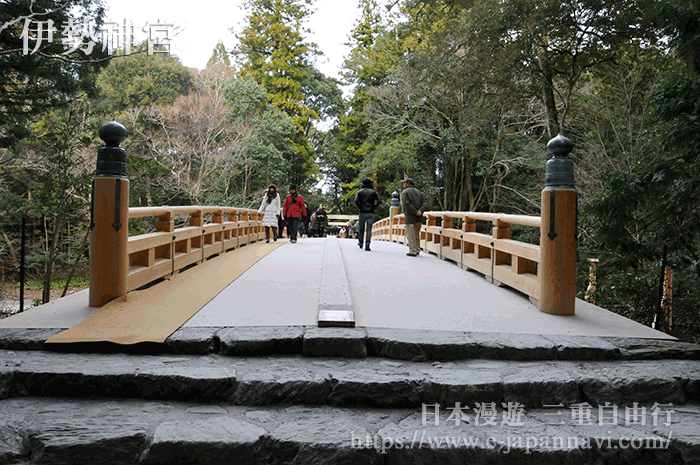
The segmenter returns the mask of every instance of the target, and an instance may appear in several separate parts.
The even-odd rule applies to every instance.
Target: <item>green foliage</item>
[[[663,272],[661,264],[674,269],[674,292],[681,291],[681,297],[673,302],[674,331],[679,335],[697,334],[700,326],[694,290],[700,285],[700,226],[700,217],[697,206],[700,201],[700,163],[697,158],[700,81],[696,74],[668,70],[681,67],[671,58],[652,54],[647,49],[641,53],[631,53],[601,76],[606,84],[589,101],[601,106],[604,124],[599,124],[592,134],[603,146],[593,151],[603,154],[594,158],[598,167],[595,177],[601,188],[584,210],[582,220],[584,231],[583,248],[602,254],[600,267],[606,275],[600,304],[618,309],[622,313],[648,325],[660,310],[659,279]]]
[[[271,183],[281,184],[294,175],[286,161],[295,156],[296,150],[293,140],[296,133],[293,121],[289,116],[267,103],[265,90],[251,78],[238,78],[228,83],[223,92],[230,108],[229,113],[233,125],[248,127],[245,142],[238,155],[241,164],[240,181],[243,185],[251,187],[255,190],[262,189]]]
[[[70,284],[71,287],[81,288],[85,288],[89,287],[89,277],[72,277]],[[42,290],[44,285],[43,281],[39,280],[28,280],[25,284],[25,289],[31,291],[35,291]],[[51,290],[59,290],[63,289],[66,283],[67,279],[65,278],[59,278],[51,281]],[[19,283],[15,286],[19,288]]]
[[[290,166],[288,181],[303,184],[309,181],[317,172],[314,149],[309,139],[314,123],[322,117],[336,117],[341,113],[340,92],[335,81],[324,76],[312,66],[313,57],[320,54],[315,44],[306,42],[304,37],[309,31],[303,27],[303,23],[310,13],[308,6],[312,1],[278,0],[249,0],[246,5],[251,10],[246,19],[247,25],[238,37],[239,43],[234,52],[240,62],[242,74],[253,78],[266,92],[268,101],[274,108],[287,114],[293,122],[296,132],[293,137],[294,153],[285,156],[285,163]]]
[[[225,48],[224,44],[220,41],[218,42],[213,51],[212,55],[207,64],[208,68],[213,66],[220,65],[227,67],[231,66],[230,58],[229,57],[229,52]]]
[[[50,42],[46,40],[37,44],[33,37],[28,42],[27,54],[24,53],[23,29],[31,12],[38,14],[30,21],[31,29],[36,30],[38,21],[52,21],[57,28],[71,20],[79,24],[84,19],[99,26],[104,16],[104,8],[101,2],[96,0],[65,0],[61,1],[37,0],[30,2],[23,0],[5,0],[0,9],[0,147],[10,147],[19,140],[31,136],[30,124],[33,117],[42,113],[48,109],[63,106],[79,93],[95,94],[95,76],[104,64],[98,61],[105,56],[99,43],[88,58],[81,50],[70,51],[71,45],[55,39]]]
[[[100,73],[97,82],[100,89],[105,110],[112,113],[117,113],[133,107],[146,107],[152,105],[164,105],[173,104],[179,95],[185,95],[193,89],[192,75],[180,62],[177,58],[161,53],[154,53],[150,55],[142,52],[124,57],[116,57],[111,60],[109,66]]]

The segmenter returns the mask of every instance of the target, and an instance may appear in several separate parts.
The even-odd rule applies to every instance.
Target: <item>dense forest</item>
[[[672,271],[672,327],[661,317],[657,326],[687,340],[700,340],[700,0],[360,0],[361,16],[351,32],[342,81],[322,74],[315,65],[323,51],[311,41],[305,22],[314,9],[312,0],[247,0],[247,14],[235,48],[215,47],[205,70],[187,69],[176,57],[138,44],[127,53],[107,54],[98,44],[88,59],[78,44],[43,41],[24,30],[27,20],[100,24],[106,14],[99,0],[10,0],[0,3],[0,265],[3,297],[9,299],[17,279],[21,220],[27,218],[28,274],[44,283],[42,301],[49,301],[52,281],[70,276],[85,277],[91,182],[99,140],[96,132],[102,122],[116,118],[130,132],[126,142],[132,206],[201,204],[256,207],[265,186],[297,184],[312,208],[324,202],[332,213],[354,213],[353,198],[363,178],[373,179],[384,202],[378,216],[387,215],[389,198],[408,174],[427,196],[431,210],[463,210],[539,215],[547,142],[560,132],[573,141],[579,204],[579,297],[583,298],[588,284],[589,259],[599,259],[595,303],[650,326],[661,309],[664,274]],[[148,230],[147,223],[134,223],[134,230]],[[28,41],[33,53],[23,53]]]

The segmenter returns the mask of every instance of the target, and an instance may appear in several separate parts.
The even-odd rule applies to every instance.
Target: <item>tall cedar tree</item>
[[[270,104],[290,116],[296,128],[296,133],[293,141],[296,152],[287,162],[290,166],[290,182],[303,183],[316,171],[314,151],[309,142],[308,136],[314,121],[319,119],[318,113],[306,105],[302,84],[310,78],[309,71],[312,56],[320,54],[315,44],[305,42],[304,35],[310,31],[303,26],[304,21],[310,14],[310,0],[249,0],[246,5],[250,12],[246,19],[248,24],[238,38],[240,43],[234,51],[241,65],[241,73],[251,77],[266,90]]]

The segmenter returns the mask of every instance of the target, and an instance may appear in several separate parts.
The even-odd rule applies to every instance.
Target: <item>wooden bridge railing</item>
[[[129,237],[127,249],[128,263],[127,292],[143,286],[163,277],[175,274],[184,268],[204,261],[211,256],[223,253],[249,243],[257,242],[265,237],[261,222],[262,218],[256,210],[229,207],[207,206],[180,206],[176,207],[145,207],[129,208],[128,218],[157,217],[156,232]],[[176,215],[189,215],[189,226],[175,229],[174,219]],[[211,212],[211,222],[206,225],[204,215]]]
[[[89,303],[90,307],[101,307],[112,300],[125,296],[128,292],[153,282],[163,277],[175,274],[187,267],[201,263],[210,257],[250,243],[256,242],[264,238],[261,217],[255,209],[214,206],[189,206],[129,207],[129,181],[126,175],[126,152],[119,145],[127,137],[126,128],[113,121],[102,125],[99,134],[106,144],[99,149],[91,199],[90,288]],[[129,220],[144,217],[157,217],[155,232],[129,237]],[[189,215],[187,226],[176,229],[174,220],[177,215]],[[211,213],[211,220],[205,224],[205,217]]]
[[[357,221],[359,219],[359,215],[351,215],[333,214],[329,214],[328,219],[329,223],[328,224],[329,227],[342,227],[347,226],[349,222],[353,221]]]
[[[538,274],[538,265],[540,261],[540,246],[512,240],[510,226],[514,224],[541,228],[541,218],[532,216],[469,212],[432,212],[424,212],[427,222],[421,229],[421,249],[457,263],[464,269],[476,270],[494,283],[503,283],[528,295],[533,301],[540,301],[540,282]],[[397,214],[392,217],[385,218],[374,223],[372,236],[379,240],[407,243],[404,215]],[[486,221],[492,223],[492,235],[476,232],[476,221]],[[453,227],[455,218],[462,220],[462,226],[459,230]],[[441,218],[441,225],[437,225],[437,218]]]

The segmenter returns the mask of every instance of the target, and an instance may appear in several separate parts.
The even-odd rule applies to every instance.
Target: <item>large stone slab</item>
[[[553,342],[540,335],[525,334],[489,333],[470,332],[466,334],[473,342],[476,358],[484,358],[502,360],[552,360],[556,359],[557,353],[557,345]]]
[[[305,356],[324,357],[367,358],[366,335],[366,330],[363,328],[309,328],[305,333],[303,339],[303,353]]]
[[[169,353],[184,354],[202,355],[219,352],[218,342],[218,338],[214,337],[221,328],[213,327],[181,327],[166,339],[164,343]]]
[[[272,326],[270,327],[238,327],[224,328],[217,333],[217,337],[220,342],[220,354],[225,355],[234,355],[238,356],[253,355],[268,355],[301,354],[303,350],[303,336],[306,328],[298,326]]]
[[[669,340],[637,338],[602,338],[621,349],[623,359],[632,360],[649,360],[672,359],[685,359],[700,360],[700,345],[691,343]]]
[[[376,464],[381,463],[379,457],[372,451],[352,447],[352,439],[356,437],[364,437],[368,434],[361,417],[349,411],[337,409],[331,412],[327,411],[320,412],[294,408],[299,417],[292,421],[283,422],[273,430],[261,448],[260,463],[277,464],[289,463],[294,464],[323,464],[328,465],[341,464],[345,465],[364,464]]]
[[[674,407],[675,412],[674,415],[680,420],[677,422],[673,422],[669,428],[663,424],[664,419],[661,420],[654,429],[654,433],[662,437],[671,437],[671,446],[680,452],[685,464],[690,465],[700,465],[700,408],[694,406],[690,408],[684,407]]]
[[[475,367],[462,367],[446,366],[442,369],[434,370],[429,373],[430,382],[425,385],[424,403],[438,403],[442,405],[454,405],[457,401],[463,404],[479,402],[495,402],[500,404],[503,398],[502,387],[502,377],[498,369],[489,369],[481,364]]]
[[[641,403],[669,403],[680,404],[686,401],[680,374],[691,369],[687,362],[675,360],[654,362],[640,362],[636,361],[607,364],[591,362],[579,364],[579,382],[582,399],[594,405],[601,405],[607,402],[619,405],[630,401]]]
[[[20,364],[17,362],[6,361],[3,365],[0,361],[0,400],[11,397],[15,396],[14,385],[14,369]]]
[[[42,350],[45,341],[64,330],[64,329],[39,328],[27,329],[5,328],[0,328],[0,350]]]
[[[385,406],[398,407],[419,405],[424,396],[426,377],[407,368],[403,369],[391,367],[384,369],[380,364],[372,364],[371,366],[350,368],[342,370],[334,370],[330,375],[330,381],[331,389],[329,401],[331,405],[376,406]]]
[[[261,437],[266,434],[265,430],[251,423],[226,416],[217,416],[207,419],[172,421],[164,422],[157,427],[153,441],[142,463],[147,464],[161,464],[172,463],[194,465],[225,464],[255,464],[259,463],[256,452],[256,446]]]
[[[544,405],[562,404],[567,405],[580,402],[578,378],[573,365],[559,362],[543,362],[541,363],[524,363],[511,365],[503,371],[503,397],[505,402],[517,402],[531,408],[540,408]]]
[[[544,335],[543,337],[557,346],[557,359],[562,360],[614,360],[622,358],[622,352],[619,347],[599,337],[589,336],[573,336],[551,335]]]
[[[23,436],[21,430],[13,425],[6,424],[0,420],[0,463],[8,465],[13,465],[23,463],[29,460],[29,445]]]
[[[474,341],[465,332],[431,331],[425,331],[401,329],[367,328],[367,342],[369,355],[412,361],[441,360],[457,360],[475,357],[477,353]]]
[[[223,401],[229,399],[234,391],[236,384],[236,371],[225,367],[188,366],[182,367],[161,367],[149,368],[139,371],[135,380],[136,388],[141,397],[148,399],[170,399],[194,401]]]
[[[283,359],[241,376],[234,394],[229,400],[232,404],[243,405],[295,404],[319,405],[327,402],[330,386],[323,370],[316,370],[313,365],[295,363],[293,359],[287,361]]]
[[[81,463],[95,465],[134,465],[147,445],[148,435],[146,429],[137,422],[121,417],[118,424],[108,418],[75,418],[58,417],[34,425],[27,430],[32,450],[32,464],[41,465],[71,465]]]
[[[194,400],[222,400],[230,397],[235,385],[235,370],[207,358],[186,356],[177,357],[129,356],[120,354],[100,355],[56,354],[42,352],[21,354],[13,362],[20,364],[12,370],[12,393],[16,395],[53,397],[114,397],[151,398]]]

